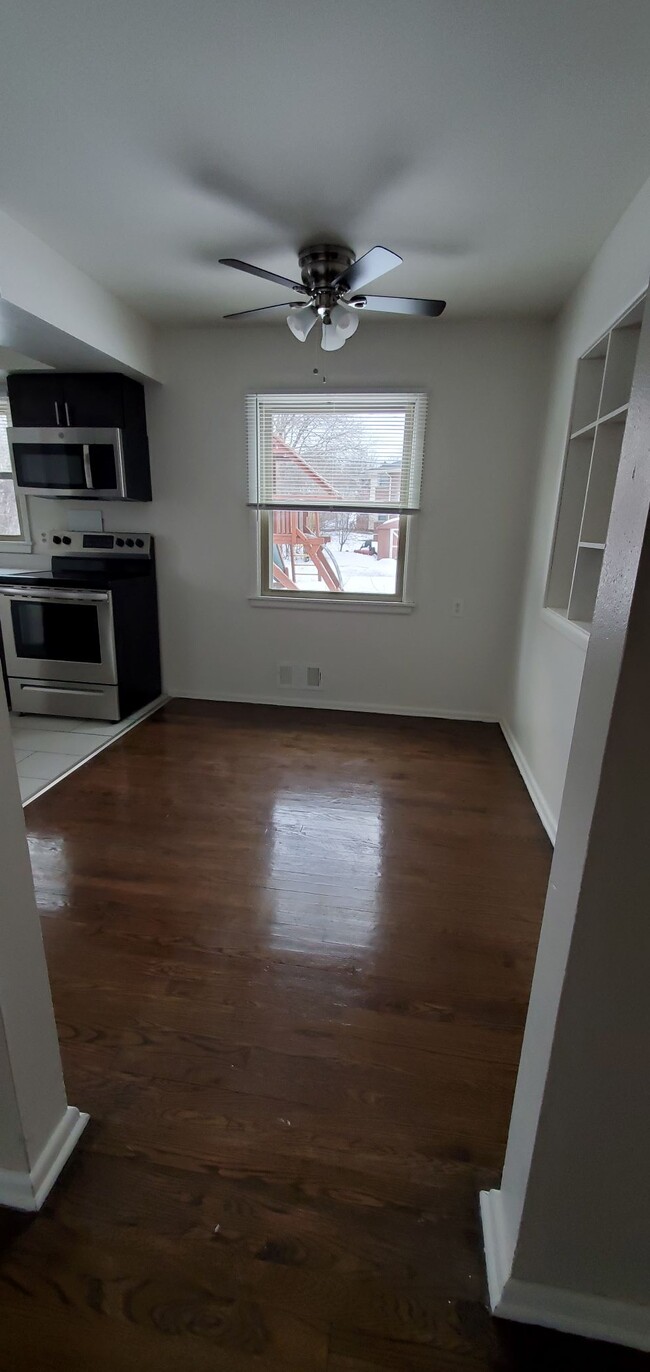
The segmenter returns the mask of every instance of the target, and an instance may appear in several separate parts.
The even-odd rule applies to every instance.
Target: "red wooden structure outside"
[[[330,591],[341,591],[342,587],[334,564],[327,559],[323,551],[330,540],[329,536],[321,534],[319,516],[317,512],[274,510],[273,515],[273,541],[274,547],[273,578],[284,589],[297,590],[295,558],[296,547],[301,547],[317,569],[318,579],[323,581]],[[290,575],[285,562],[285,555],[289,559]],[[278,557],[283,565],[279,566]],[[284,557],[282,549],[286,550]]]

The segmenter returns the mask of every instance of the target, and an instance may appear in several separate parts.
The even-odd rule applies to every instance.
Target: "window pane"
[[[269,568],[267,590],[288,592],[393,597],[398,594],[401,578],[404,519],[399,516],[376,515],[370,512],[276,510],[265,515],[268,544]]]
[[[12,478],[0,477],[0,538],[10,536],[20,535],[21,531],[19,517]]]

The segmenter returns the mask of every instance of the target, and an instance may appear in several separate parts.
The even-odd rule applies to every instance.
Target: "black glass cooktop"
[[[57,561],[71,565],[58,566],[56,557],[51,569],[34,569],[0,568],[0,592],[3,585],[102,587],[119,580],[152,575],[153,567],[150,559],[138,558],[102,559],[62,558]]]

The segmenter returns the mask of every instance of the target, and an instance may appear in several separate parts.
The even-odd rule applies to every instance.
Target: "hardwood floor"
[[[498,1183],[551,850],[496,726],[174,701],[25,811],[70,1101],[92,1113],[91,1126],[39,1217],[0,1216],[0,1367],[3,1372],[254,1372],[447,1372],[547,1368],[558,1358],[575,1369],[641,1367],[641,1355],[491,1320],[487,1312],[477,1205],[478,1187]]]

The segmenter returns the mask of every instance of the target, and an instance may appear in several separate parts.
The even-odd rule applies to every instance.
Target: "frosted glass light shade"
[[[340,332],[344,335],[346,339],[353,335],[358,327],[359,323],[359,313],[344,303],[340,302],[333,307],[329,314],[332,322]]]
[[[322,329],[321,348],[326,351],[333,351],[338,350],[344,346],[347,335],[342,332],[335,324],[323,324]]]
[[[309,304],[296,309],[292,309],[287,316],[287,323],[294,336],[300,341],[304,342],[317,321],[318,317],[310,304]]]

